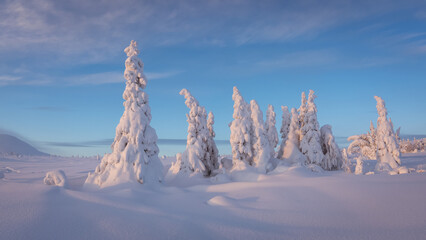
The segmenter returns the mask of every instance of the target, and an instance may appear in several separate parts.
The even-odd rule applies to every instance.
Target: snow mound
[[[56,171],[51,171],[47,173],[44,179],[44,183],[47,185],[51,185],[65,187],[67,186],[67,179],[65,174],[63,170],[54,170]]]
[[[218,206],[229,207],[233,206],[233,200],[227,197],[221,196],[216,196],[207,201],[207,204],[211,206]]]

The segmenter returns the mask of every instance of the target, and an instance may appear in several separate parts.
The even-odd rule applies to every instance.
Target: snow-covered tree
[[[368,134],[355,135],[348,138],[348,141],[352,141],[351,142],[348,148],[348,152],[351,154],[358,154],[372,160],[377,158],[376,157],[376,151],[377,147],[376,142],[376,130],[372,122],[370,122],[370,131],[366,133]]]
[[[238,89],[234,86],[232,98],[234,102],[234,109],[233,116],[234,120],[231,122],[230,127],[231,133],[230,138],[231,148],[232,146],[233,164],[235,165],[242,161],[251,165],[253,160],[252,146],[251,137],[252,125],[250,105],[246,102],[245,102]]]
[[[342,169],[347,173],[351,173],[350,162],[347,152],[348,151],[344,148],[342,151],[342,155],[343,159]]]
[[[322,151],[320,133],[319,128],[319,124],[317,120],[317,109],[314,100],[317,97],[314,95],[314,91],[310,90],[308,99],[307,104],[307,111],[303,120],[304,120],[303,126],[301,129],[301,134],[303,137],[301,141],[300,146],[301,151],[307,158],[307,163],[312,164],[321,165],[322,161],[323,161],[324,155]]]
[[[251,100],[250,104],[251,110],[251,116],[253,124],[253,132],[254,134],[252,139],[253,153],[253,164],[257,167],[259,171],[265,173],[268,171],[267,167],[270,159],[272,158],[270,142],[269,142],[267,134],[264,128],[263,114],[255,100]]]
[[[376,95],[375,97],[377,104],[376,106],[378,114],[376,134],[377,148],[377,157],[378,165],[383,164],[389,164],[390,167],[394,169],[398,168],[401,164],[400,157],[400,152],[399,148],[391,122],[387,118],[387,111],[384,100]]]
[[[124,77],[126,80],[126,87],[123,96],[125,102],[123,103],[125,110],[116,129],[116,135],[111,147],[113,152],[105,155],[100,163],[96,168],[95,172],[89,174],[85,184],[88,185],[96,185],[100,187],[105,187],[127,182],[151,183],[156,182],[161,182],[163,177],[163,167],[158,157],[159,150],[157,146],[157,136],[155,130],[150,126],[151,114],[148,99],[148,95],[142,90],[146,87],[147,81],[143,73],[143,63],[138,57],[139,52],[136,41],[131,41],[131,44],[124,50],[128,57],[125,62],[125,68]]]
[[[362,175],[363,173],[363,161],[362,156],[358,156],[356,159],[356,163],[355,172],[356,175]]]
[[[335,141],[335,139],[332,133],[332,129],[330,125],[325,125],[320,128],[321,135],[321,144],[324,156],[321,166],[324,170],[336,170],[341,169],[343,161],[343,159],[339,148]]]
[[[402,139],[399,143],[400,149],[402,153],[409,153],[425,151],[426,147],[426,138],[418,139],[414,138],[413,140],[406,139]]]
[[[289,129],[288,137],[285,142],[283,151],[282,155],[277,155],[281,159],[286,159],[294,163],[301,163],[305,162],[306,158],[300,151],[299,148],[299,131],[300,133],[299,124],[299,118],[297,110],[294,108],[292,108],[291,113],[291,121]]]
[[[301,97],[301,104],[298,110],[299,118],[299,129],[302,129],[305,124],[305,115],[306,115],[308,111],[306,95],[305,92],[302,92]],[[299,142],[301,142],[304,136],[304,132],[300,132],[299,137]]]
[[[207,126],[209,130],[209,139],[207,147],[208,145],[208,150],[211,160],[213,168],[214,169],[218,169],[219,167],[219,159],[218,161],[219,155],[218,157],[219,153],[216,144],[214,140],[215,136],[214,127],[213,129],[214,121],[214,116],[212,112],[209,112],[207,122]]]
[[[186,171],[189,169],[192,172],[201,172],[205,176],[210,176],[214,170],[218,168],[217,152],[215,153],[212,149],[216,147],[210,133],[207,122],[207,115],[204,107],[200,106],[198,101],[193,97],[187,89],[182,89],[179,95],[183,95],[186,99],[185,104],[190,110],[189,114],[187,114],[188,130],[186,151],[181,155],[181,162],[173,165],[172,171],[175,172],[177,167]]]
[[[282,158],[284,152],[285,144],[287,140],[290,128],[291,116],[287,106],[281,106],[282,112],[282,123],[280,131],[281,135],[281,143],[277,154],[278,158]]]
[[[266,113],[265,130],[266,133],[271,147],[271,156],[273,156],[275,155],[275,151],[274,150],[278,143],[278,135],[276,127],[276,115],[274,111],[274,109],[272,105],[268,105],[268,108]]]
[[[370,130],[367,134],[367,136],[369,140],[371,152],[375,152],[377,148],[377,144],[376,137],[377,132],[372,121],[370,121]]]

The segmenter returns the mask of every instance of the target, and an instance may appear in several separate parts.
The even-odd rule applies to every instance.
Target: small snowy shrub
[[[349,137],[347,141],[352,141],[351,142],[348,148],[348,152],[351,154],[356,154],[361,155],[368,158],[372,160],[376,159],[377,142],[376,139],[376,130],[372,122],[370,122],[370,131],[366,134],[357,135]]]
[[[360,156],[356,158],[356,162],[355,173],[357,175],[362,175],[363,173],[363,160],[361,156]]]
[[[405,139],[399,141],[400,151],[403,153],[412,153],[425,151],[426,147],[426,138],[420,139],[416,139],[414,138],[413,140]]]
[[[325,125],[320,129],[321,135],[321,144],[324,156],[321,166],[324,170],[337,170],[341,168],[343,160],[342,157],[340,150],[338,146],[335,141],[335,139],[332,133],[332,127],[329,125]]]
[[[57,170],[53,171],[47,172],[45,177],[44,180],[43,180],[46,185],[51,185],[65,187],[67,186],[67,178],[63,170]]]

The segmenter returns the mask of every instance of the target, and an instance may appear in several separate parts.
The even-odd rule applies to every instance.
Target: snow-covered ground
[[[403,154],[402,164],[410,169],[412,173],[392,176],[387,174],[361,175],[347,174],[342,171],[324,172],[314,172],[304,167],[281,166],[266,175],[253,173],[242,178],[237,176],[231,179],[223,175],[212,179],[198,178],[172,181],[168,180],[161,186],[125,185],[94,191],[83,190],[82,186],[89,171],[93,171],[100,161],[95,158],[28,157],[0,156],[0,239],[329,239],[424,239],[426,235],[426,172],[426,153]],[[60,169],[65,172],[68,182],[65,188],[44,184],[43,180],[47,172]],[[364,161],[364,172],[374,169],[375,161]],[[170,165],[172,158],[164,158],[165,171]]]

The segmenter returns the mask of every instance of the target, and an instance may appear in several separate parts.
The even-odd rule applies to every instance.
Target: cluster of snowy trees
[[[404,153],[411,153],[425,151],[426,149],[426,138],[418,139],[414,138],[413,140],[405,139],[400,140],[399,144],[401,152]]]
[[[177,154],[177,161],[173,163],[169,171],[172,174],[185,174],[190,175],[199,172],[207,177],[213,175],[218,168],[219,170],[218,151],[214,140],[215,134],[213,127],[214,121],[214,116],[212,112],[209,112],[208,117],[207,116],[205,108],[199,105],[199,103],[191,94],[187,89],[182,89],[179,95],[183,95],[186,99],[185,104],[190,110],[189,114],[187,114],[188,130],[186,150],[181,154]]]
[[[400,128],[395,132],[391,119],[387,117],[387,111],[384,100],[378,96],[374,96],[377,102],[376,108],[378,113],[377,125],[376,129],[371,121],[370,124],[370,130],[367,134],[363,134],[349,137],[347,141],[352,141],[348,148],[348,153],[360,155],[357,158],[357,164],[356,171],[361,172],[363,163],[362,157],[369,159],[377,159],[376,170],[381,171],[404,171],[406,170],[401,168],[400,154],[401,154],[399,143],[400,142],[399,135]]]
[[[257,102],[253,99],[249,103],[245,101],[238,89],[234,86],[232,98],[234,102],[233,120],[229,125],[231,131],[230,142],[232,149],[232,167],[225,167],[232,170],[245,169],[250,166],[262,173],[266,173],[272,170],[280,161],[284,162],[319,166],[325,170],[332,170],[343,169],[350,172],[348,155],[357,152],[365,156],[378,159],[378,167],[383,168],[389,167],[393,169],[400,167],[400,153],[398,145],[398,134],[394,134],[392,122],[387,119],[387,113],[384,102],[381,98],[376,97],[379,116],[376,129],[371,122],[369,133],[349,138],[352,142],[348,149],[341,152],[335,141],[330,125],[319,126],[314,91],[310,90],[308,97],[302,92],[301,104],[298,109],[292,108],[290,113],[288,106],[282,106],[282,119],[280,131],[281,143],[278,147],[279,139],[278,132],[276,128],[276,114],[272,105],[268,105],[265,122],[261,110]],[[150,183],[157,183],[163,180],[163,167],[158,155],[157,136],[155,130],[150,126],[151,114],[147,93],[143,91],[148,83],[143,73],[143,63],[138,57],[139,52],[136,41],[131,41],[130,45],[125,50],[126,56],[124,77],[127,83],[123,94],[125,110],[116,129],[116,135],[111,147],[113,152],[105,155],[93,173],[89,173],[85,185],[103,187],[129,182]],[[186,105],[189,109],[187,116],[188,127],[187,144],[184,153],[176,155],[176,162],[172,164],[168,174],[175,175],[181,174],[188,175],[199,173],[206,177],[214,176],[224,169],[214,139],[214,116],[211,111],[208,115],[205,109],[187,89],[182,89],[180,95],[184,96]],[[356,173],[362,172],[362,160],[357,164]]]
[[[281,142],[276,155],[274,150],[278,143],[278,135],[275,125],[275,115],[273,107],[269,105],[267,110],[266,121],[263,122],[262,112],[259,107],[256,101],[252,100],[250,104],[245,101],[238,89],[234,87],[233,97],[234,105],[233,121],[230,125],[231,131],[231,136],[230,140],[232,148],[233,162],[234,166],[240,166],[246,164],[256,167],[261,172],[265,173],[273,169],[270,162],[275,156],[280,159],[284,159],[294,163],[314,164],[320,166],[326,170],[334,170],[342,168],[343,159],[340,150],[337,145],[331,130],[331,126],[327,125],[320,128],[317,119],[317,110],[314,100],[316,97],[311,89],[308,98],[302,93],[301,105],[297,111],[294,107],[290,114],[287,106],[282,106],[282,122],[280,130],[281,136]]]

